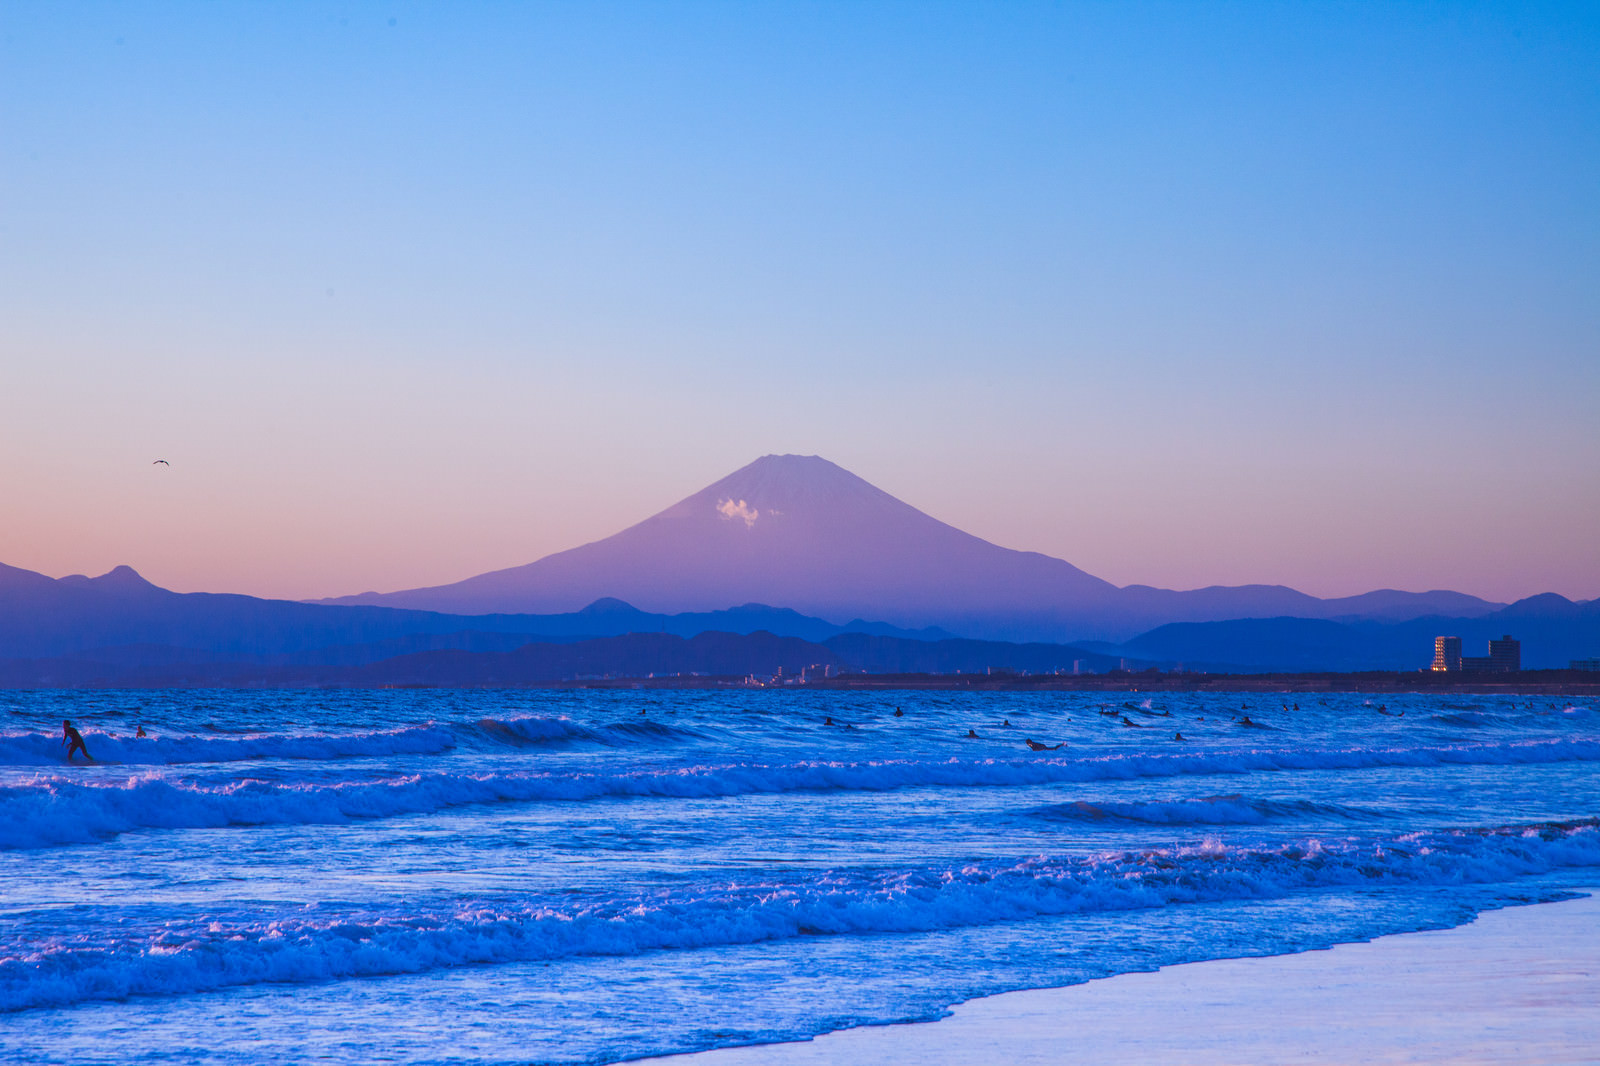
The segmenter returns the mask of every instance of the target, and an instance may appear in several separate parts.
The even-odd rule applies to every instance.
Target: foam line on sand
[[[1170,1062],[1206,1066],[1284,1063],[1576,1064],[1600,1062],[1600,895],[1489,912],[1461,927],[1393,936],[1294,955],[1203,962],[1120,976],[1065,988],[1024,991],[969,1001],[938,1022],[845,1030],[805,1042],[733,1048],[649,1061],[678,1066],[809,1066],[826,1063],[907,1066],[1001,1062],[1026,1066],[1080,1063],[1108,1066]]]

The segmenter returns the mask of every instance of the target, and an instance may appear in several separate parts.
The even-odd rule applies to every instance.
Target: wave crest
[[[1041,759],[805,761],[782,763],[726,762],[674,767],[646,767],[613,773],[524,770],[482,773],[427,772],[335,782],[240,779],[221,785],[171,782],[153,773],[93,784],[61,773],[0,789],[0,849],[32,848],[84,842],[142,828],[206,828],[230,825],[313,824],[412,814],[471,804],[586,800],[612,796],[702,798],[768,793],[841,790],[876,791],[910,787],[999,787],[1269,771],[1453,764],[1505,764],[1600,760],[1600,741],[1541,741],[1434,748],[1232,752]]]
[[[593,897],[576,903],[568,897],[514,904],[480,901],[430,913],[357,912],[319,918],[119,925],[115,938],[89,950],[69,936],[0,944],[0,1012],[142,995],[183,994],[264,982],[310,982],[458,966],[741,944],[811,935],[876,935],[973,926],[1083,912],[1117,911],[1221,900],[1275,898],[1308,889],[1369,885],[1483,883],[1570,866],[1600,866],[1600,819],[1411,834],[1388,838],[1329,842],[1309,838],[1270,848],[1230,848],[1216,842],[1194,847],[872,871],[828,871],[813,878]]]

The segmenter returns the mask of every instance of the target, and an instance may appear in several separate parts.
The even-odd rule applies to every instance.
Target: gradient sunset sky
[[[768,452],[820,454],[940,519],[1008,547],[1044,551],[1121,585],[1287,584],[1318,595],[1446,587],[1506,601],[1541,591],[1600,597],[1600,4],[868,4],[53,4],[10,1],[0,18],[0,561],[57,576],[129,564],[168,588],[307,597],[445,583],[609,535]]]

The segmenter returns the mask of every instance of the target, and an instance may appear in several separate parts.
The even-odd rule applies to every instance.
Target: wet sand
[[[912,1066],[1003,1062],[1025,1066],[1068,1063],[1117,1064],[1181,1063],[1205,1066],[1305,1063],[1600,1064],[1600,894],[1581,899],[1494,911],[1456,929],[1405,934],[1293,955],[1194,963],[1062,988],[1009,993],[964,1003],[939,1022],[845,1030],[805,1042],[726,1049],[647,1061],[682,1066],[813,1066],[830,1063]]]

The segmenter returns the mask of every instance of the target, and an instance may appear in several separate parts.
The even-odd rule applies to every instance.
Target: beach
[[[1403,934],[1297,954],[1191,963],[1068,987],[1006,993],[960,1004],[937,1023],[854,1028],[803,1042],[725,1049],[646,1061],[680,1066],[797,1066],[844,1062],[882,1066],[930,1066],[941,1063],[1187,1063],[1196,1066],[1283,1063],[1575,1064],[1600,1062],[1600,899],[1592,894],[1580,899],[1491,911],[1458,928]]]

